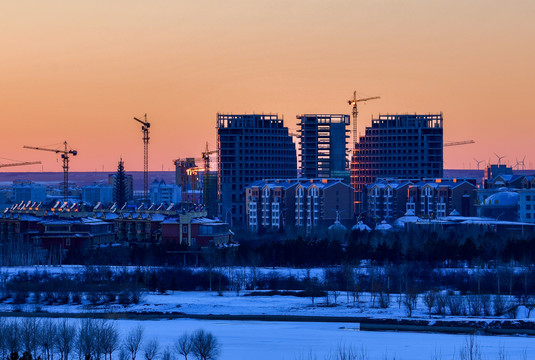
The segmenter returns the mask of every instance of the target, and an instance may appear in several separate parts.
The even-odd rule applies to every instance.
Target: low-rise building
[[[246,207],[248,211],[247,217],[249,229],[254,231],[267,230],[276,230],[292,228],[310,233],[317,229],[331,225],[339,217],[340,221],[352,221],[354,217],[353,202],[354,190],[339,178],[307,179],[302,178],[298,179],[273,179],[257,181],[246,187]]]
[[[535,223],[535,187],[524,190],[520,190],[518,193],[519,197],[518,201],[519,207],[519,217],[521,222]]]

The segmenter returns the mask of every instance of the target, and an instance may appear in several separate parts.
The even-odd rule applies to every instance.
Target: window
[[[188,233],[188,227],[189,226],[185,225],[183,227],[183,233]]]

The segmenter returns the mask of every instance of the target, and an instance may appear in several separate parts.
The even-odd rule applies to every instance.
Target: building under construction
[[[360,137],[355,146],[351,163],[351,184],[355,190],[355,208],[358,214],[366,210],[362,205],[364,186],[374,183],[379,178],[409,178],[413,179],[432,178],[441,178],[443,174],[443,122],[442,113],[425,115],[412,114],[394,115],[381,115],[376,119],[372,119],[372,126],[366,128],[365,135]]]
[[[252,114],[248,115],[218,114],[217,128],[219,152],[218,165],[218,199],[220,206],[219,213],[222,220],[229,222],[234,226],[241,227],[245,226],[245,187],[258,179],[279,178],[295,178],[297,174],[297,162],[295,146],[289,133],[282,120],[276,115]]]
[[[346,154],[349,131],[347,127],[350,123],[350,119],[349,115],[334,114],[306,114],[296,116],[299,121],[300,156],[302,176],[306,178],[322,178],[343,177],[348,165]]]

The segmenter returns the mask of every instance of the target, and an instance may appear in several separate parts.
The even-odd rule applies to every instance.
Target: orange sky
[[[271,112],[283,115],[289,128],[296,128],[295,115],[301,113],[351,113],[346,101],[356,89],[363,95],[382,97],[362,106],[360,112],[360,129],[369,124],[371,116],[381,113],[444,112],[446,141],[474,139],[477,144],[445,149],[445,168],[475,168],[473,158],[495,160],[494,152],[505,155],[510,163],[526,155],[526,167],[534,167],[533,141],[535,132],[535,0],[428,1],[391,0],[217,1],[163,0],[156,1],[76,1],[1,1],[0,44],[0,104],[2,124],[0,151],[0,162],[40,160],[44,165],[10,168],[3,171],[61,171],[56,154],[22,149],[23,145],[43,146],[60,143],[66,139],[80,153],[71,163],[71,171],[114,170],[121,154],[125,160],[127,170],[142,170],[142,133],[132,117],[148,113],[151,124],[150,169],[171,171],[173,158],[200,155],[206,141],[214,148],[216,112]]]

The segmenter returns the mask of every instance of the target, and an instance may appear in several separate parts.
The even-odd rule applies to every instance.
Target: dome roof
[[[389,224],[384,220],[374,228],[376,229],[374,230],[384,231],[388,231],[392,229],[392,226]]]
[[[330,226],[329,226],[328,230],[331,231],[339,231],[343,232],[347,231],[347,228],[338,220],[337,220]]]
[[[365,224],[361,221],[360,220],[357,224],[352,227],[352,230],[357,231],[371,231],[371,228]]]
[[[519,197],[518,193],[501,188],[500,191],[490,196],[484,200],[483,204],[484,206],[499,207],[515,207],[518,205]]]
[[[397,228],[404,229],[406,224],[409,223],[414,223],[420,220],[421,219],[417,216],[413,215],[406,215],[404,216],[399,218],[394,221],[393,226]],[[412,214],[414,214],[413,211]]]

